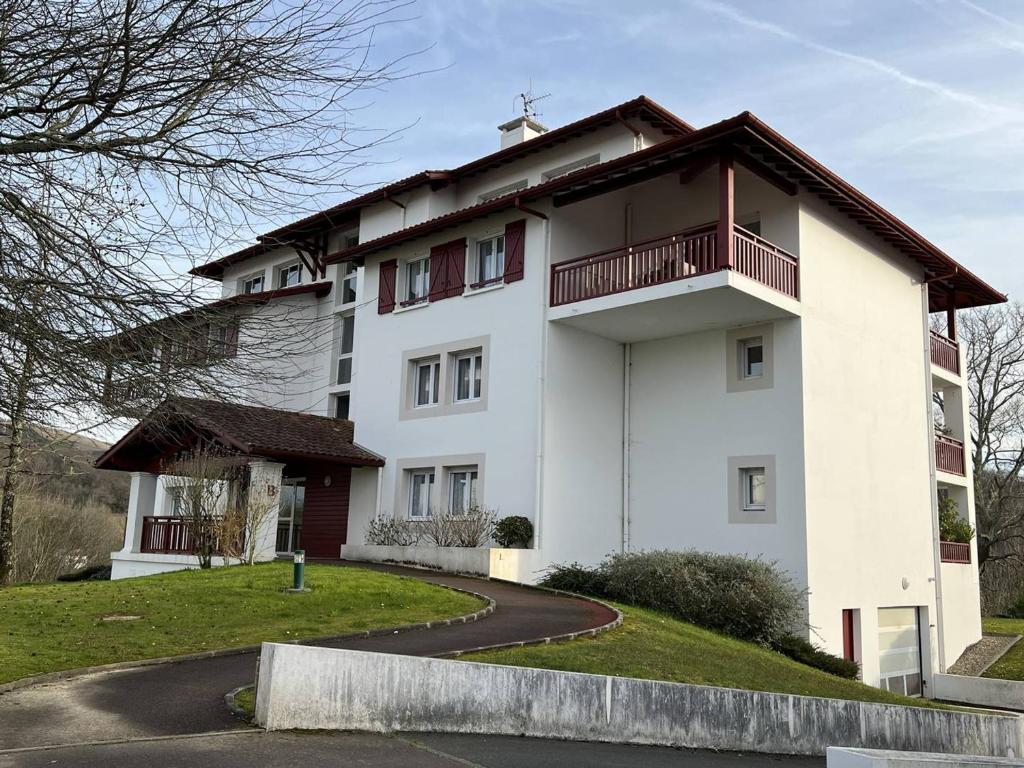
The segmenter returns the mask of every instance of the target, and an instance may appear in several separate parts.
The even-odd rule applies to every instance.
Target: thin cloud
[[[693,6],[729,19],[748,28],[767,33],[821,53],[857,64],[912,88],[923,90],[947,100],[996,114],[1024,119],[1024,112],[949,87],[943,84],[912,75],[880,60],[828,46],[802,36],[776,24],[752,17],[729,5],[711,0],[692,0]]]
[[[965,7],[999,24],[1018,31],[1024,31],[1024,25],[1016,22],[1006,17],[1000,15],[969,0],[960,0],[960,4]]]

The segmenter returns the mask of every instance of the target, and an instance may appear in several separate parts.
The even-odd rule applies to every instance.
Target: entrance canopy
[[[237,455],[289,463],[310,462],[365,467],[381,467],[385,458],[353,442],[354,426],[352,421],[269,408],[243,405],[211,400],[178,397],[166,400],[96,460],[95,467],[102,469],[159,473],[166,461],[202,443],[213,443]]]

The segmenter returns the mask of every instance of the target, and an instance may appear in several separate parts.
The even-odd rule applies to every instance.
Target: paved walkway
[[[738,768],[816,768],[825,766],[825,759],[560,741],[507,737],[430,734],[400,734],[390,735],[346,733],[295,734],[284,732],[266,733],[252,730],[223,735],[94,746],[72,746],[0,755],[0,768],[37,768],[72,765],[76,768],[134,768],[149,766],[240,768],[266,768],[374,766],[380,768],[561,768],[584,765],[596,768]]]
[[[45,745],[85,743],[106,740],[199,733],[245,727],[229,713],[222,698],[226,692],[254,681],[257,654],[248,654],[172,663],[121,671],[92,674],[56,683],[34,686],[0,695],[0,750]],[[335,647],[422,656],[439,655],[481,646],[535,639],[598,627],[615,618],[609,610],[590,602],[502,583],[389,566],[371,566],[377,569],[484,594],[496,600],[496,610],[487,618],[468,624],[327,644]]]

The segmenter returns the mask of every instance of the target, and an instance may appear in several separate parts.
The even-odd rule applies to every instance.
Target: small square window
[[[742,379],[754,379],[761,378],[764,374],[764,344],[762,336],[740,341],[740,370]]]
[[[764,467],[742,468],[741,475],[743,511],[764,511],[766,507],[766,476]]]
[[[455,363],[455,378],[454,401],[458,403],[475,401],[480,399],[482,390],[482,354],[478,352],[457,357]]]
[[[242,294],[250,294],[262,292],[264,289],[264,283],[265,279],[263,273],[258,273],[242,280]]]
[[[414,361],[415,368],[414,383],[415,388],[414,397],[414,406],[418,408],[438,405],[439,400],[440,366],[440,359]]]
[[[467,467],[465,468],[453,469],[449,471],[449,487],[448,492],[450,513],[454,515],[463,515],[470,511],[476,504],[476,494],[478,471],[476,467]]]
[[[414,304],[427,300],[429,293],[429,257],[408,262],[406,266],[406,298],[402,305]]]
[[[294,263],[280,268],[278,272],[278,288],[285,288],[301,284],[301,263]]]
[[[431,517],[430,508],[434,485],[435,477],[433,470],[412,470],[410,474],[410,493],[408,514],[410,519],[425,519]]]
[[[477,246],[476,275],[476,282],[470,287],[480,287],[500,281],[503,277],[504,263],[504,235],[478,241]]]

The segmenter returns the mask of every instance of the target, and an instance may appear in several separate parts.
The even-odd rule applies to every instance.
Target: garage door
[[[919,616],[917,607],[879,608],[878,616],[881,688],[904,695],[917,696],[921,694],[922,684]]]

